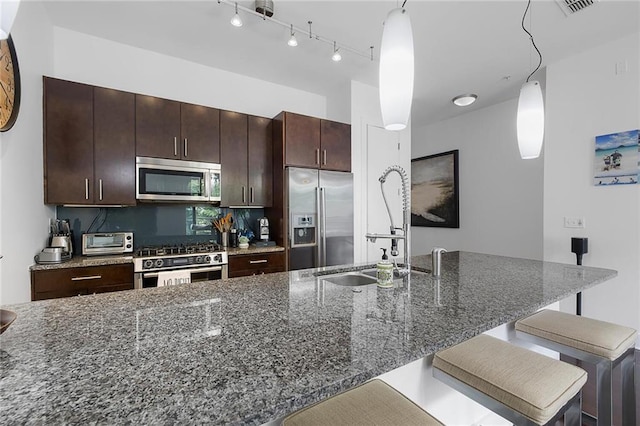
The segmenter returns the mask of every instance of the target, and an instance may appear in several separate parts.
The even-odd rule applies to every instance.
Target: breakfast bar
[[[413,256],[411,277],[395,279],[393,288],[380,288],[375,285],[339,286],[327,279],[330,275],[363,269],[372,265],[350,265],[102,294],[41,301],[2,307],[17,313],[17,319],[0,338],[0,417],[5,424],[114,423],[159,424],[173,423],[262,424],[463,341],[498,326],[519,319],[543,307],[615,277],[618,272],[612,270],[465,252],[443,253],[441,277],[435,280],[427,271],[431,261],[430,256]]]

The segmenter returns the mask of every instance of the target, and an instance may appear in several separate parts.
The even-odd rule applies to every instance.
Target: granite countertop
[[[314,275],[314,270],[299,271],[43,301],[3,307],[17,313],[17,319],[0,338],[0,418],[4,424],[115,423],[156,424],[178,423],[259,424],[276,418],[478,334],[531,313],[540,308],[616,276],[617,271],[464,252],[444,253],[440,280],[415,272],[409,278],[397,279],[391,289],[379,289],[375,284],[358,287],[340,287]],[[413,257],[414,265],[428,267],[430,256]]]
[[[76,256],[69,260],[61,263],[51,264],[34,264],[30,266],[29,271],[35,271],[70,268],[94,266],[104,266],[131,263],[133,263],[133,255],[110,255],[108,256]],[[280,252],[284,251],[284,247],[278,246],[258,247],[250,245],[248,249],[232,248],[227,248],[226,250],[229,256],[259,254],[263,253]]]

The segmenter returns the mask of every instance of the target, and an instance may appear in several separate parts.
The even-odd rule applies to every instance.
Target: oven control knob
[[[163,259],[156,259],[155,262],[155,267],[158,268],[162,267],[164,262]]]
[[[205,260],[205,263],[209,263],[211,262],[211,258],[210,256],[206,256],[204,260]]]
[[[197,256],[195,259],[195,263],[199,264],[203,263],[203,257],[201,256]]]
[[[144,263],[143,267],[146,269],[148,269],[153,267],[153,260],[149,259],[148,259],[144,261]]]
[[[215,256],[214,254],[213,260],[217,262],[221,262],[222,258],[221,260],[221,256],[220,254],[216,254]]]

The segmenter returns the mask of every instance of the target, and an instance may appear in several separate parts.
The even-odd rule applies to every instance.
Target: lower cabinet
[[[241,255],[235,255],[229,256],[228,267],[228,275],[230,278],[280,272],[285,272],[285,257],[284,252],[272,252],[268,253],[253,254]]]
[[[31,279],[32,301],[39,300],[126,290],[134,289],[133,278],[133,264],[121,264],[117,265],[96,266],[31,271]]]

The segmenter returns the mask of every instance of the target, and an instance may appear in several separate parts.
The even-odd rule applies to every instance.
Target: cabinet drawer
[[[284,252],[277,252],[273,253],[266,253],[250,255],[239,255],[229,256],[229,262],[228,271],[229,277],[234,277],[245,276],[264,273],[280,272],[284,271]]]
[[[38,300],[79,295],[121,290],[133,288],[133,264],[124,264],[122,265],[115,265],[88,267],[70,268],[52,270],[32,271],[32,300]]]

